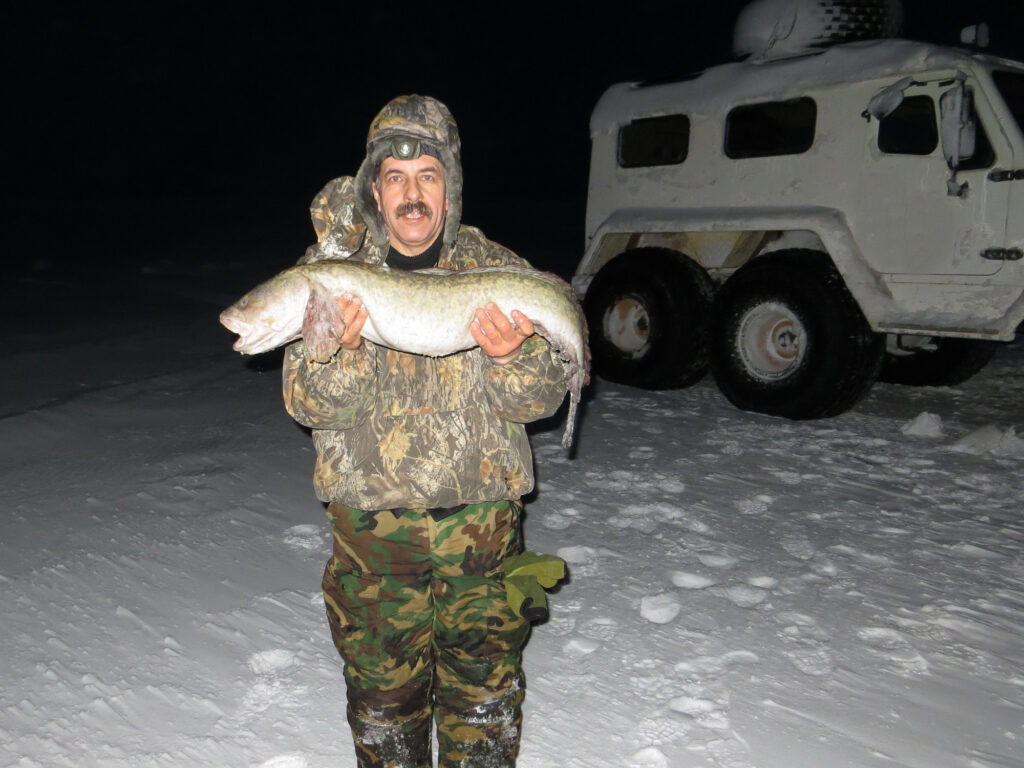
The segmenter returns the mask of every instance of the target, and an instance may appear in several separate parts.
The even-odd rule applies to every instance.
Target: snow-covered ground
[[[553,597],[551,621],[536,627],[526,653],[528,686],[521,768],[889,766],[995,768],[1024,765],[1024,443],[1012,430],[1022,424],[1024,343],[1005,347],[977,378],[960,387],[911,389],[880,384],[853,412],[831,420],[797,423],[736,411],[708,380],[686,391],[648,392],[598,382],[589,389],[573,461],[559,447],[560,423],[548,423],[533,433],[540,483],[524,523],[530,549],[563,555],[572,577]],[[194,276],[156,259],[102,288],[66,281],[9,280],[0,287],[5,338],[0,358],[0,766],[245,766],[315,768],[354,766],[340,662],[331,644],[318,587],[329,548],[328,525],[310,487],[313,455],[308,435],[287,417],[280,401],[276,358],[248,361],[233,353],[215,314],[244,290],[294,259],[275,257],[245,267],[217,254]]]

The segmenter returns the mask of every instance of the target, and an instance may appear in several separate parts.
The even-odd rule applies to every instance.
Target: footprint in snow
[[[698,696],[681,696],[669,701],[669,709],[690,718],[700,727],[714,731],[726,731],[732,726],[723,704],[710,699]]]
[[[629,451],[627,458],[645,461],[649,461],[654,454],[654,449],[649,446],[638,446]]]
[[[728,738],[723,738],[710,741],[707,745],[707,750],[714,759],[716,765],[722,768],[754,768],[755,764],[750,761],[750,750],[747,744],[734,733]]]
[[[686,589],[703,589],[712,586],[718,582],[713,579],[702,575],[680,571],[675,571],[670,576],[672,582],[675,586]]]
[[[681,604],[674,594],[669,592],[642,597],[640,611],[641,616],[652,623],[661,624],[666,624],[674,620],[681,610]]]
[[[673,669],[675,673],[691,679],[703,679],[719,676],[735,664],[756,664],[760,659],[755,653],[744,650],[738,650],[715,656],[702,656],[679,662],[674,665]]]
[[[577,614],[582,610],[583,602],[577,599],[558,599],[551,602],[551,614],[544,626],[544,631],[555,636],[562,636],[570,634],[574,631],[578,622]]]
[[[798,485],[802,483],[803,478],[800,474],[789,471],[772,471],[770,472],[784,484],[789,485]]]
[[[830,639],[828,632],[822,628],[814,618],[806,614],[792,611],[782,611],[775,617],[777,621],[785,625],[782,631],[785,636],[822,641],[826,641]]]
[[[580,515],[579,510],[573,507],[567,506],[547,514],[541,518],[541,524],[545,527],[552,530],[564,530],[577,521]]]
[[[620,509],[618,513],[606,518],[607,525],[621,529],[632,528],[646,534],[654,533],[658,526],[658,521],[655,516],[649,514],[651,508],[646,506],[631,506]]]
[[[556,552],[557,556],[566,561],[571,575],[577,577],[583,577],[593,575],[598,572],[598,553],[594,548],[583,546],[560,547]]]
[[[783,537],[780,541],[781,548],[788,554],[798,560],[805,561],[810,559],[816,554],[816,550],[808,538],[801,534],[791,534]]]
[[[275,701],[282,689],[281,682],[274,680],[266,681],[260,680],[250,686],[242,700],[240,713],[243,718],[266,711]]]
[[[617,633],[619,628],[618,623],[615,619],[608,617],[598,617],[588,621],[580,627],[580,634],[595,640],[604,641],[612,639]]]
[[[672,676],[665,673],[661,668],[651,670],[629,670],[628,682],[631,689],[635,691],[647,701],[656,700],[666,700],[677,694],[678,683]]]
[[[834,668],[834,662],[830,653],[823,647],[818,647],[812,646],[794,648],[784,652],[796,669],[806,675],[814,677],[821,677],[831,674]]]
[[[251,670],[258,675],[274,675],[292,666],[296,660],[294,652],[284,649],[275,649],[254,653],[249,657],[248,664]]]
[[[301,524],[289,528],[283,538],[283,542],[293,549],[314,552],[326,551],[329,534],[324,526],[312,524]]]
[[[294,706],[301,701],[305,689],[301,688],[289,691],[285,691],[285,683],[279,678],[279,674],[295,665],[295,653],[285,649],[273,649],[252,654],[247,661],[250,670],[257,676],[257,680],[251,684],[243,698],[241,709],[243,716],[261,713],[273,706]],[[288,768],[283,763],[281,768]]]
[[[558,557],[562,558],[568,565],[583,565],[594,561],[597,556],[597,552],[593,548],[585,546],[570,546],[559,548],[556,553]]]
[[[738,559],[734,557],[726,555],[719,555],[707,553],[699,553],[697,556],[701,563],[708,567],[713,568],[725,569],[730,568],[737,564]]]
[[[562,647],[563,652],[571,658],[580,658],[594,652],[600,647],[600,643],[593,639],[582,637],[574,637],[567,641]]]
[[[553,607],[550,615],[547,621],[544,625],[544,632],[557,637],[571,634],[575,630],[576,624],[576,620],[573,616],[560,614],[557,608]]]
[[[770,504],[774,501],[774,498],[768,495],[760,494],[753,497],[736,501],[735,506],[741,514],[750,516],[761,515],[767,512]]]
[[[568,463],[569,459],[566,455],[565,449],[559,444],[539,446],[533,448],[533,452],[538,458],[538,463],[549,464],[547,463],[558,464],[564,464]]]
[[[948,546],[947,549],[952,554],[966,558],[985,560],[1003,559],[1002,555],[989,549],[965,542],[960,542]]]
[[[679,719],[661,716],[651,716],[645,718],[636,725],[635,735],[637,742],[653,746],[663,746],[672,743],[685,733],[686,727]]]
[[[811,616],[794,612],[782,612],[775,618],[785,625],[780,634],[787,646],[783,652],[797,670],[809,676],[820,677],[831,674],[834,668],[834,659],[825,644],[829,639],[829,634]]]
[[[667,757],[655,746],[644,748],[633,754],[630,760],[629,768],[669,768],[669,762]]]
[[[681,696],[672,700],[669,704],[669,708],[674,711],[696,718],[709,713],[717,709],[717,705],[714,701],[704,698],[692,696]]]
[[[880,627],[864,627],[857,632],[859,638],[865,642],[871,651],[887,659],[900,672],[906,674],[919,674],[926,673],[929,668],[929,663],[917,650],[902,633],[892,629]]]
[[[685,491],[686,487],[684,482],[674,478],[669,478],[659,475],[654,478],[653,484],[662,491],[673,496],[677,496]]]
[[[741,608],[751,608],[759,604],[765,600],[769,593],[765,590],[748,584],[741,584],[724,588],[724,592],[727,598],[735,605]]]
[[[286,754],[273,757],[259,764],[258,768],[308,768],[308,760],[302,755],[291,753],[293,754]]]
[[[565,530],[573,523],[573,519],[565,515],[556,513],[552,513],[544,516],[540,521],[541,525],[550,530]]]
[[[559,595],[557,602],[553,604],[558,613],[570,614],[575,613],[579,613],[582,609],[584,604],[583,600],[579,599],[568,598],[562,599],[562,595]]]

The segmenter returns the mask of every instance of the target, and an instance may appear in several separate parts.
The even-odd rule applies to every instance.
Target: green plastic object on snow
[[[504,580],[508,602],[513,609],[529,621],[544,621],[549,615],[547,597],[544,590],[552,588],[566,576],[566,564],[563,559],[555,556],[528,552],[523,553],[505,559],[503,565],[505,572]]]

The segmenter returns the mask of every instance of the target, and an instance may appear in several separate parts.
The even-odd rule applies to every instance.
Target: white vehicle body
[[[583,296],[595,276],[616,257],[638,248],[666,249],[692,259],[720,286],[742,266],[771,252],[797,248],[826,253],[874,333],[1010,341],[1024,315],[1024,64],[961,50],[896,39],[848,43],[790,58],[733,63],[714,67],[684,81],[652,85],[621,84],[611,87],[598,102],[591,119],[592,152],[586,225],[586,248],[572,283]],[[767,107],[800,111],[807,142],[801,146],[759,148],[759,124],[776,113],[757,114]],[[629,142],[659,142],[667,129],[685,128],[686,138],[668,138],[668,149],[630,148]]]

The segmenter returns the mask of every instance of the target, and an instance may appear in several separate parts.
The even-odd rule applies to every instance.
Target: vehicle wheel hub
[[[650,345],[650,317],[644,305],[634,297],[623,297],[618,300],[605,311],[602,323],[603,336],[617,349],[626,356],[634,359],[642,357],[647,351]]]
[[[773,381],[787,377],[801,365],[806,348],[806,333],[800,319],[784,305],[773,301],[753,307],[742,317],[737,338],[737,348],[744,365],[751,375],[765,381]]]

